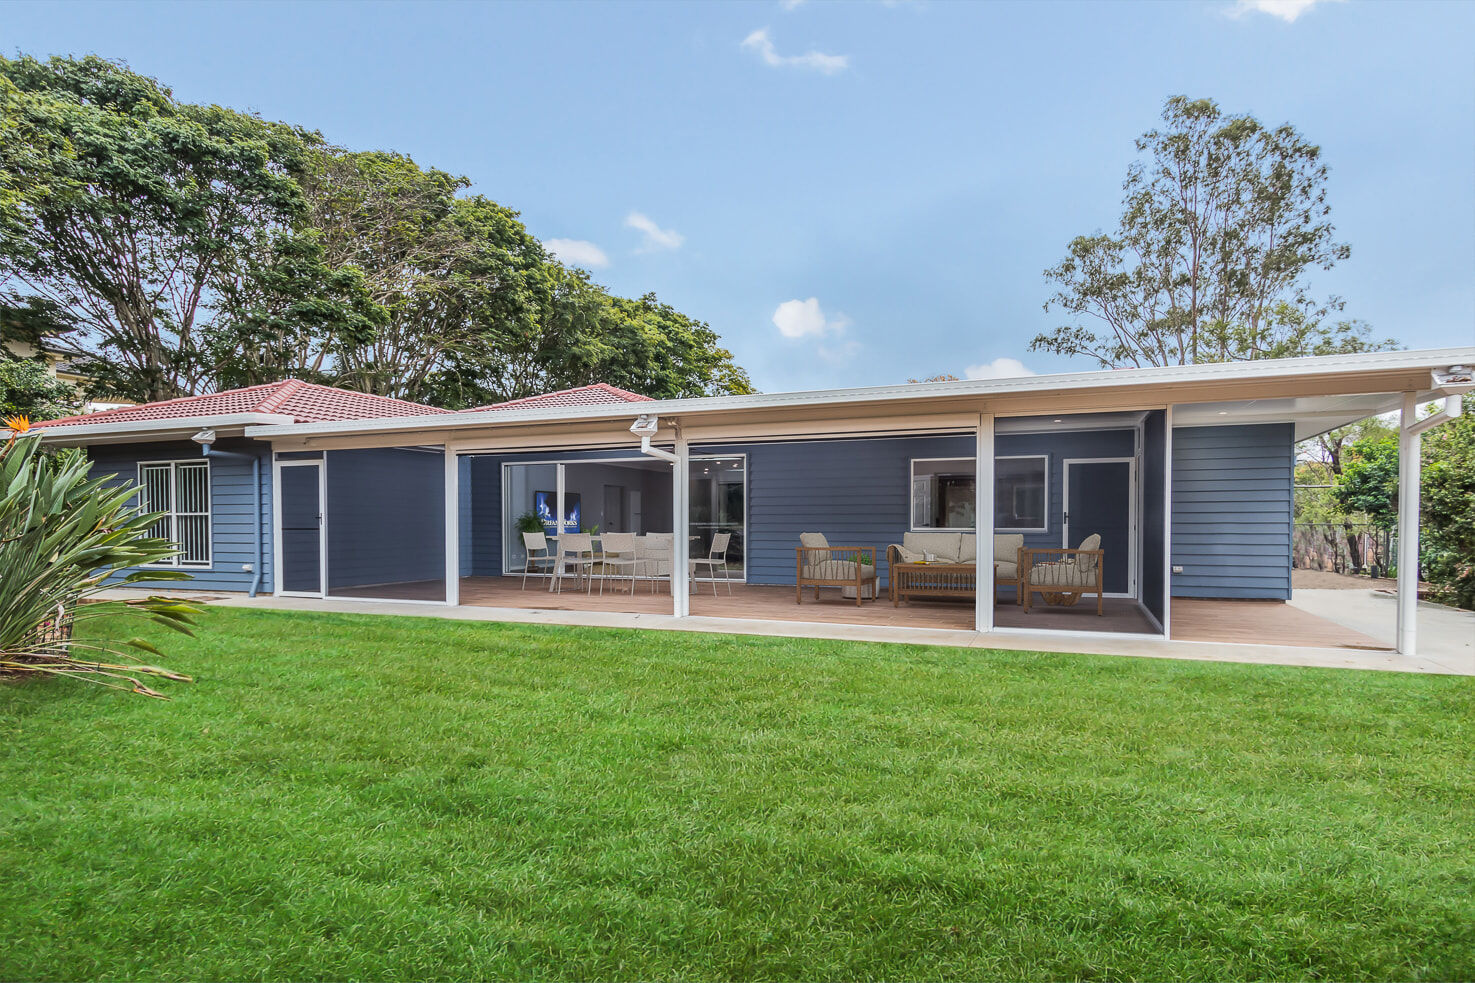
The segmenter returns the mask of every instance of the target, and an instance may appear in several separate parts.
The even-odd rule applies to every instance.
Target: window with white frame
[[[973,531],[976,527],[976,471],[974,458],[953,459],[913,459],[912,464],[911,489],[911,528],[915,530],[954,530]],[[1048,457],[1040,456],[996,457],[995,462],[995,529],[1013,531],[1047,531]]]
[[[209,467],[206,461],[141,462],[138,467],[138,483],[140,491],[140,505],[144,511],[165,513],[150,529],[148,534],[173,541],[179,551],[176,556],[160,561],[160,565],[188,567],[208,567],[211,562],[211,524]]]
[[[975,527],[976,491],[976,470],[973,458],[961,459],[913,459],[912,464],[912,492],[911,509],[913,529],[960,530],[972,531]]]

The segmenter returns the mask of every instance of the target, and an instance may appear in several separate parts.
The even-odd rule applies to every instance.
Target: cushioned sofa
[[[928,552],[939,562],[976,564],[977,544],[975,534],[947,532],[905,532],[902,543],[888,546],[887,553],[888,567],[903,563],[923,561]],[[994,555],[997,573],[995,585],[1013,585],[1016,589],[1016,602],[1018,604],[1020,551],[1024,544],[1023,534],[994,534]]]

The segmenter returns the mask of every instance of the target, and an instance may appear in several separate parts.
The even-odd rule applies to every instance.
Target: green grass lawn
[[[163,703],[63,681],[0,687],[0,979],[580,978],[1469,979],[1475,975],[1475,686],[1463,678],[774,639],[218,609],[207,613],[197,640],[163,633],[170,666],[197,675]]]

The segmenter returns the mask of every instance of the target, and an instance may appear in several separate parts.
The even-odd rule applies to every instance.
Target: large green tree
[[[405,155],[332,148],[314,132],[222,108],[182,103],[156,81],[100,58],[39,60],[23,56],[0,63],[0,327],[69,355],[99,393],[150,400],[295,377],[396,397],[460,407],[597,381],[668,396],[751,391],[751,384],[709,326],[648,297],[620,299],[550,256],[512,210],[482,195],[468,195],[469,179],[420,165]]]
[[[223,301],[253,270],[252,256],[277,249],[277,240],[301,230],[307,211],[298,181],[319,138],[298,128],[220,107],[183,104],[159,83],[111,61],[92,58],[0,59],[0,113],[8,138],[0,142],[5,216],[0,265],[8,304],[42,303],[66,311],[78,330],[67,341],[79,370],[94,378],[100,391],[141,400],[168,398],[215,387],[221,354],[209,337],[223,326]]]
[[[1336,241],[1325,189],[1327,170],[1319,149],[1288,124],[1268,126],[1250,116],[1227,114],[1210,99],[1169,98],[1162,113],[1162,126],[1145,133],[1135,142],[1142,159],[1130,166],[1124,185],[1123,211],[1116,230],[1072,239],[1067,257],[1044,273],[1056,290],[1045,307],[1066,314],[1070,321],[1033,339],[1031,350],[1093,358],[1106,367],[1187,364],[1393,348],[1393,342],[1373,339],[1365,324],[1331,319],[1342,306],[1338,299],[1313,299],[1305,276],[1313,269],[1328,269],[1349,255],[1349,246]]]
[[[1459,419],[1427,432],[1423,437],[1424,457],[1421,512],[1422,527],[1421,554],[1426,578],[1446,591],[1445,599],[1467,609],[1475,609],[1475,406],[1469,406]]]
[[[81,396],[76,387],[53,376],[41,360],[8,358],[0,352],[0,419],[23,417],[32,422],[63,417],[79,412],[82,404]]]

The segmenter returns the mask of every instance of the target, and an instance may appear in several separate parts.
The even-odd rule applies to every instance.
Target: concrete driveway
[[[1299,609],[1363,633],[1393,646],[1396,639],[1396,598],[1390,594],[1368,589],[1312,589],[1296,588],[1289,604]],[[1418,606],[1417,625],[1417,654],[1459,672],[1475,675],[1475,613],[1422,601]]]

